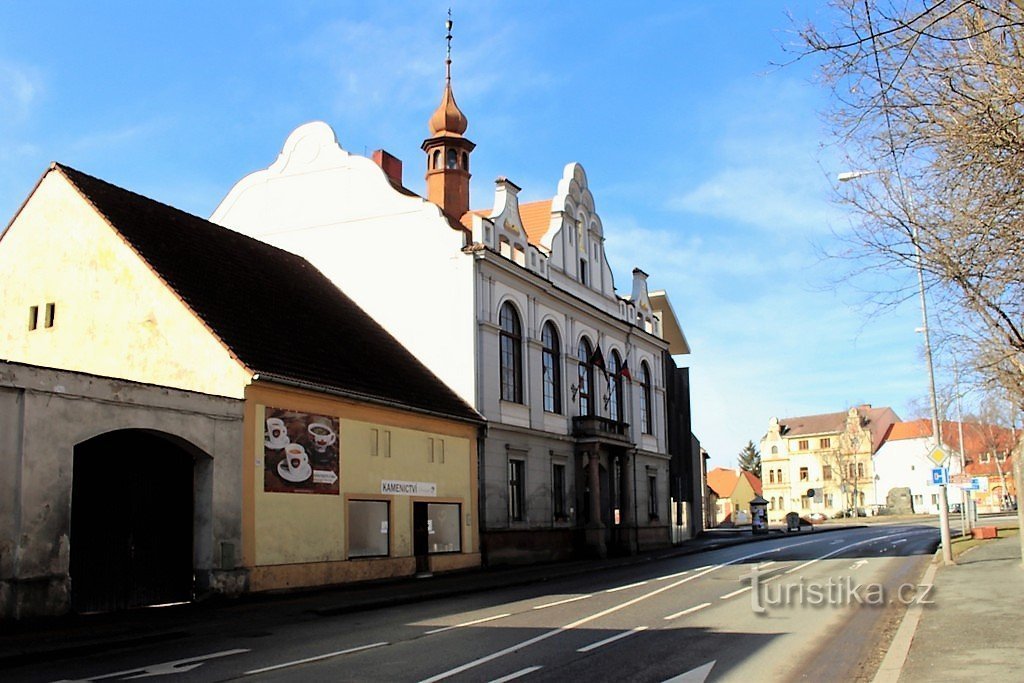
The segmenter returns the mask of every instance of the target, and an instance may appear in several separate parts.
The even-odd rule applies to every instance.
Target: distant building
[[[730,526],[750,523],[750,502],[756,495],[762,495],[762,482],[753,473],[737,468],[727,468],[717,467],[707,473],[707,483],[714,495],[713,518],[713,526]]]
[[[962,467],[959,456],[961,424],[954,422],[942,422],[941,427],[943,445],[949,456],[945,465],[953,476],[962,472],[971,477],[985,477],[988,489],[972,494],[980,512],[998,511],[1008,502],[1016,499],[1016,489],[1013,477],[1013,447],[1016,441],[1014,430],[993,425],[965,422],[962,426],[966,469]],[[909,488],[914,513],[938,514],[940,506],[940,487],[932,484],[931,471],[938,466],[928,455],[934,448],[931,420],[925,419],[893,424],[882,446],[872,457],[877,479],[876,504],[885,505],[888,493],[897,488]],[[947,486],[947,499],[950,504],[963,503],[963,491],[956,485]]]
[[[490,563],[549,560],[584,552],[600,555],[662,546],[700,531],[699,455],[691,446],[688,379],[671,359],[690,350],[666,292],[649,290],[647,273],[635,268],[627,296],[617,293],[605,252],[605,228],[583,166],[567,164],[551,198],[519,204],[520,187],[506,177],[496,179],[492,208],[471,210],[469,183],[475,144],[466,137],[469,122],[455,102],[449,74],[440,105],[429,119],[429,137],[423,141],[426,197],[405,188],[401,161],[381,150],[371,160],[343,150],[327,123],[309,123],[291,133],[275,163],[238,181],[210,219],[309,259],[489,421],[480,449],[480,523],[485,556]]]
[[[871,457],[880,446],[890,426],[900,420],[889,407],[875,408],[866,403],[843,412],[788,418],[771,418],[767,432],[760,442],[763,494],[769,503],[769,521],[783,521],[787,512],[795,511],[802,515],[817,511],[831,516],[854,507],[863,507],[874,501],[875,478]]]

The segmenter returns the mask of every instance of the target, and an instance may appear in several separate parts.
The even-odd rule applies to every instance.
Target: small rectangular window
[[[45,319],[44,324],[46,328],[51,328],[54,326],[55,318],[55,303],[47,303],[45,311]]]
[[[798,450],[805,451],[809,449],[809,440],[798,440]]]
[[[832,467],[829,465],[823,465],[823,479],[829,482],[832,478]]]
[[[799,470],[799,477],[800,481],[809,481],[809,472],[807,467],[801,467]]]
[[[378,456],[379,452],[379,441],[380,435],[378,429],[370,429],[370,435],[369,446],[370,456],[373,457]]]
[[[650,519],[657,519],[659,516],[659,511],[657,491],[657,475],[648,473],[648,514]]]
[[[525,490],[524,481],[525,462],[521,460],[514,460],[510,459],[508,462],[509,472],[508,489],[509,505],[509,515],[510,521],[523,521],[524,503],[524,494]]]
[[[566,484],[565,479],[565,465],[561,464],[552,464],[552,504],[553,516],[556,521],[565,521],[567,518],[565,507]]]
[[[821,438],[819,441],[819,449],[825,449],[830,448],[831,443],[829,438]]]
[[[39,306],[30,306],[29,313],[29,318],[28,329],[31,331],[37,329],[38,325],[39,311]]]
[[[584,259],[580,259],[580,279],[581,283],[585,285],[588,284],[588,280],[587,261]]]

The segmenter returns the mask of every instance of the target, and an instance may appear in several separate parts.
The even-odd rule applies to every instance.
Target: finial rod
[[[448,18],[446,22],[447,35],[446,36],[447,45],[446,64],[446,80],[450,81],[451,77],[451,47],[453,22],[451,17],[452,13],[450,7],[448,10]]]

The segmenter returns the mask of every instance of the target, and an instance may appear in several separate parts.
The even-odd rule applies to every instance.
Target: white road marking
[[[867,559],[861,559],[851,565],[850,570],[854,570],[869,563]]]
[[[190,658],[183,659],[141,667],[99,676],[95,676],[84,679],[64,680],[56,683],[81,683],[112,678],[141,678],[187,672],[200,666],[207,660],[249,652],[251,649],[233,649]],[[128,674],[137,674],[132,677]]]
[[[666,580],[679,577],[687,574],[690,570],[686,570],[679,572],[655,578],[656,581]]]
[[[902,543],[907,542],[908,538],[902,538],[891,542],[891,545],[896,545]]]
[[[800,570],[851,548],[884,540],[898,536],[902,536],[906,532],[901,532],[896,534],[891,534],[875,537],[860,541],[841,547],[822,556],[808,561],[802,564],[788,570],[784,573],[790,574]],[[922,533],[928,533],[932,530],[919,532]]]
[[[535,610],[543,609],[577,601],[592,597],[592,594],[586,594],[557,601],[532,607]]]
[[[682,611],[664,617],[664,620],[673,620],[679,617],[693,613],[705,608],[711,605],[713,603],[707,602],[694,606]]]
[[[841,538],[840,540],[836,541],[832,541],[829,545],[838,545],[843,542]]]
[[[435,634],[455,629],[478,624],[504,618],[510,616],[512,613],[505,613],[503,614],[495,615],[461,623],[449,626],[426,631],[425,635]]]
[[[789,544],[769,550],[745,555],[717,565],[710,565],[704,570],[622,603],[541,634],[498,651],[422,680],[420,683],[434,683],[476,667],[509,654],[517,652],[527,647],[621,610],[659,594],[701,577],[717,569],[753,558],[816,542],[816,539]]]
[[[758,565],[758,569],[763,569],[767,567],[776,563],[776,561],[767,561],[769,562],[762,563]]]
[[[734,591],[720,597],[720,599],[725,600],[750,590],[753,588],[749,585],[745,587]]]
[[[649,582],[647,580],[639,582],[614,588],[608,589],[604,592],[608,593],[612,593],[637,587],[645,585]]]
[[[716,659],[706,664],[665,681],[662,683],[704,683],[709,675],[713,667],[716,663]]]
[[[526,668],[503,677],[491,681],[490,683],[504,683],[516,679],[534,672],[544,667],[538,665]]]
[[[375,643],[307,658],[244,672],[244,675],[253,675],[316,661],[319,661],[343,655],[389,645],[388,641]]]
[[[577,649],[577,652],[583,653],[588,652],[603,646],[640,632],[647,630],[648,627],[644,626],[640,626],[628,631],[623,632],[616,635],[594,643],[590,645]]]

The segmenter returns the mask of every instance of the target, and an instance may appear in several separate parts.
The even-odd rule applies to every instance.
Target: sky
[[[828,26],[831,10],[818,0],[695,0],[630,4],[405,0],[376,3],[318,0],[157,3],[55,0],[47,3],[0,3],[0,228],[8,223],[50,162],[57,161],[200,216],[209,216],[237,179],[271,164],[291,130],[313,119],[329,122],[345,150],[364,155],[382,147],[404,161],[406,186],[424,193],[422,143],[443,89],[446,11],[453,12],[452,85],[477,147],[473,155],[472,208],[490,208],[495,178],[504,175],[521,187],[521,202],[552,197],[565,164],[578,161],[587,173],[619,294],[629,295],[633,267],[649,272],[651,290],[666,289],[693,351],[676,361],[691,368],[693,428],[714,466],[735,466],[739,450],[764,436],[770,418],[844,411],[852,405],[891,406],[902,419],[913,419],[928,386],[919,337],[920,313],[911,303],[884,312],[865,305],[863,286],[844,277],[851,264],[832,258],[850,218],[834,203],[836,174],[847,169],[822,117],[831,94],[816,81],[815,59],[794,60],[795,30],[808,21]]]

